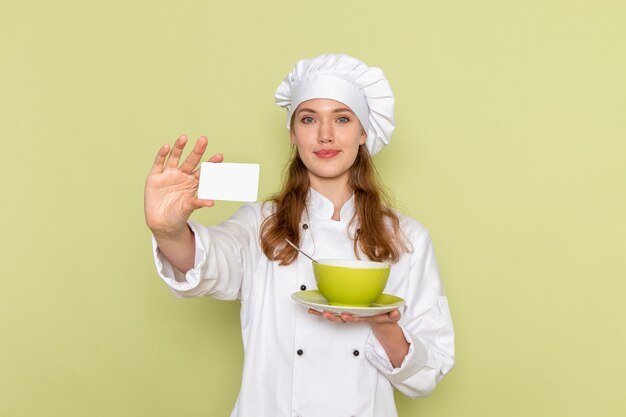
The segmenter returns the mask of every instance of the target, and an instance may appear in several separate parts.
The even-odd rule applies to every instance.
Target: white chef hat
[[[275,94],[275,100],[278,105],[287,109],[287,128],[290,129],[291,116],[301,102],[316,98],[325,98],[339,101],[351,108],[361,123],[367,135],[366,146],[372,156],[388,144],[392,133],[395,128],[394,115],[394,96],[390,86],[381,69],[373,67],[367,67],[363,62],[344,54],[324,54],[312,59],[305,59],[297,62],[293,69],[285,78],[279,86]]]

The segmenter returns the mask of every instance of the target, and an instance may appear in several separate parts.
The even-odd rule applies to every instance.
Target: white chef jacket
[[[153,252],[158,274],[178,297],[210,296],[222,300],[240,300],[244,361],[241,389],[231,417],[397,417],[393,394],[393,387],[412,398],[429,395],[444,375],[452,369],[454,362],[454,335],[449,309],[439,276],[428,231],[415,220],[399,213],[401,229],[412,247],[412,252],[403,254],[398,262],[392,265],[385,293],[396,295],[406,300],[399,323],[410,348],[400,368],[393,367],[386,353],[366,323],[336,323],[308,314],[307,309],[290,298],[293,292],[316,288],[311,261],[301,255],[291,265],[281,266],[266,257],[261,250],[259,234],[261,222],[270,213],[271,204],[254,203],[242,206],[231,218],[216,226],[207,227],[192,221],[188,223],[195,235],[195,266],[184,275],[175,269],[160,252],[153,236]],[[353,235],[356,226],[348,227],[354,212],[354,196],[341,208],[339,221],[331,220],[334,210],[333,202],[311,188],[306,211],[301,222],[301,248],[317,259],[355,259]]]

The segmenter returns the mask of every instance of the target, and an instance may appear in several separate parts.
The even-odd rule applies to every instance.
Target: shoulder
[[[396,210],[393,210],[394,214],[398,217],[400,230],[404,238],[409,242],[411,246],[415,247],[416,245],[426,243],[430,241],[430,235],[428,229],[419,221],[407,215]]]
[[[237,211],[234,215],[240,218],[246,218],[260,224],[263,220],[274,212],[274,203],[270,201],[264,201],[262,202],[256,202],[243,204]]]

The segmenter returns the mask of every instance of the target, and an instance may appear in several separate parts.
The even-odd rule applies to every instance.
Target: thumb
[[[213,207],[215,203],[214,200],[210,200],[200,199],[197,198],[190,202],[193,207],[193,210],[199,209],[205,207]]]
[[[391,311],[389,314],[389,318],[394,322],[399,320],[401,316],[401,315],[398,309]]]

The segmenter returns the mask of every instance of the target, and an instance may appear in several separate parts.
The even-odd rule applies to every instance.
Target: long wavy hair
[[[360,259],[362,253],[368,260],[394,263],[398,261],[402,253],[408,251],[407,243],[401,232],[399,218],[389,207],[391,199],[381,183],[369,153],[364,145],[360,145],[356,158],[349,171],[348,183],[355,196],[355,213],[350,222],[350,227],[358,221],[358,228],[354,240],[354,249],[356,257]],[[263,221],[260,232],[261,248],[268,259],[279,262],[280,265],[289,265],[297,258],[298,252],[286,243],[286,238],[297,244],[300,242],[300,222],[305,209],[310,185],[308,170],[294,147],[280,192],[268,199],[273,205],[272,213]]]

